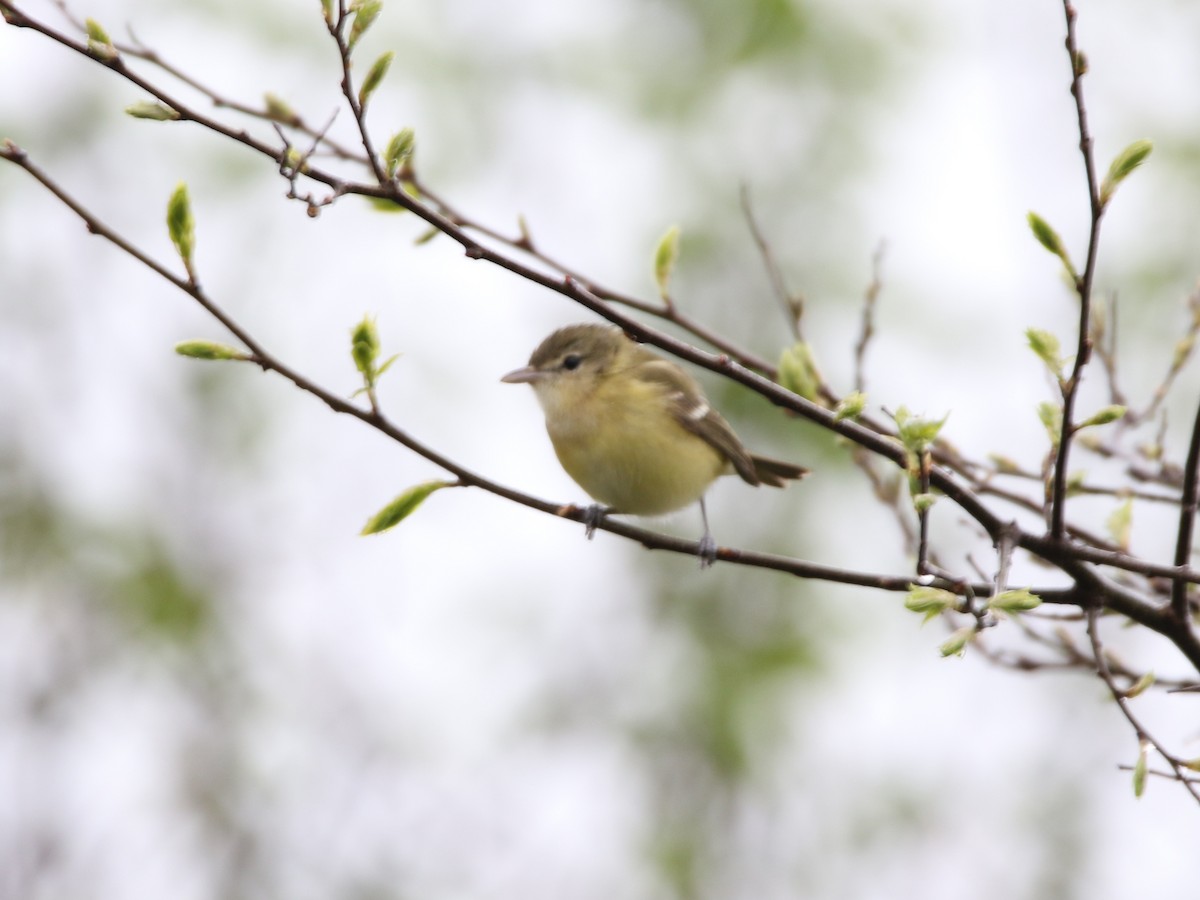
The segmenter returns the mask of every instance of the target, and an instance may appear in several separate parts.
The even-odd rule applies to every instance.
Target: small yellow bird
[[[716,546],[708,527],[703,493],[718,476],[735,472],[748,484],[781,487],[808,474],[807,468],[755,455],[746,449],[725,419],[710,406],[699,384],[680,367],[628,338],[618,327],[581,323],[555,331],[534,350],[528,365],[502,376],[502,382],[531,384],[545,415],[546,427],[557,456],[567,473],[593,498],[605,507],[591,508],[591,527],[606,513],[659,516],[699,501],[705,530],[701,543],[702,566],[715,560]]]

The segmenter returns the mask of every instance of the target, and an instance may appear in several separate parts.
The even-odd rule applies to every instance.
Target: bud
[[[1027,216],[1027,221],[1035,237],[1042,246],[1061,260],[1073,281],[1077,281],[1078,277],[1064,245],[1056,231],[1043,219],[1037,214],[1031,211]]]
[[[176,344],[174,349],[177,354],[190,358],[206,360],[246,360],[250,358],[246,353],[228,345],[202,340],[191,340]]]
[[[1054,377],[1061,382],[1063,378],[1063,360],[1061,356],[1061,346],[1058,337],[1047,331],[1030,327],[1025,330],[1028,345],[1043,362]]]
[[[1136,682],[1123,692],[1124,698],[1129,699],[1137,697],[1147,689],[1154,684],[1156,679],[1153,671],[1148,671],[1139,678]]]
[[[369,520],[360,532],[363,536],[380,533],[393,527],[409,516],[432,494],[438,490],[456,485],[458,483],[439,480],[435,480],[422,483],[410,488],[397,497]]]
[[[368,377],[374,377],[374,364],[380,349],[380,344],[376,325],[373,317],[365,317],[352,331],[352,356],[359,372]]]
[[[94,19],[89,18],[84,21],[87,38],[87,46],[89,53],[101,60],[107,62],[118,59],[119,53],[106,32]]]
[[[1142,738],[1139,742],[1138,758],[1133,771],[1133,786],[1135,797],[1140,798],[1144,793],[1148,769],[1148,755],[1151,748],[1150,742]]]
[[[989,599],[987,604],[989,608],[1008,613],[1018,613],[1034,609],[1041,605],[1041,598],[1027,589],[1004,591]]]
[[[866,395],[859,391],[854,391],[844,397],[834,410],[834,420],[850,419],[855,421],[864,411],[866,403]]]
[[[412,128],[404,128],[391,138],[385,151],[384,158],[386,169],[389,177],[394,177],[408,161],[412,156],[415,145],[415,135]]]
[[[351,27],[347,46],[349,50],[353,50],[358,41],[371,26],[382,10],[382,2],[378,0],[354,0],[349,7],[349,11],[354,17]]]
[[[1103,408],[1078,425],[1077,429],[1107,424],[1111,423],[1120,419],[1126,414],[1126,406],[1113,404]]]
[[[678,258],[680,233],[678,225],[672,225],[662,236],[656,249],[654,260],[654,272],[660,295],[664,301],[668,300],[669,293],[668,286],[670,278]]]
[[[781,386],[811,402],[817,402],[819,379],[810,346],[804,342],[798,342],[782,351],[778,367],[778,380]]]
[[[167,220],[169,236],[176,248],[189,274],[192,275],[192,260],[195,240],[194,235],[194,223],[186,183],[180,182],[168,201]]]
[[[379,86],[386,74],[395,55],[393,51],[388,51],[378,57],[369,70],[359,90],[359,101],[360,109],[365,108],[370,97]]]
[[[939,646],[939,652],[943,658],[951,656],[961,656],[965,653],[965,649],[976,633],[974,626],[965,626],[958,629],[945,641]]]
[[[958,602],[958,597],[950,591],[938,588],[915,585],[911,585],[905,599],[905,608],[914,612],[922,613],[926,622],[945,611],[957,608]]]
[[[163,104],[152,102],[140,102],[126,107],[125,113],[135,118],[157,121],[171,121],[180,119],[180,113]]]
[[[1100,200],[1102,207],[1107,205],[1116,189],[1123,180],[1145,161],[1154,148],[1151,141],[1143,139],[1134,142],[1128,146],[1113,160],[1100,188]]]

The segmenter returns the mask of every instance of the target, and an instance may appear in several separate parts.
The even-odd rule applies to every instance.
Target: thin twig
[[[1198,409],[1194,423],[1184,475],[1185,476],[1174,560],[1177,566],[1186,565],[1191,558],[1193,533],[1200,490],[1200,409]],[[1172,584],[1171,610],[1183,627],[1191,628],[1191,618],[1188,606],[1188,586],[1186,581],[1176,579]]]
[[[1087,630],[1095,662],[1097,674],[1105,683],[1118,707],[1134,730],[1139,741],[1148,743],[1166,762],[1175,774],[1175,779],[1182,783],[1195,800],[1200,804],[1200,785],[1188,772],[1185,762],[1167,751],[1161,743],[1151,735],[1132,710],[1124,691],[1117,686],[1107,661],[1099,633],[1098,622],[1100,608],[1092,606],[1087,609]]]
[[[882,288],[882,264],[886,248],[886,242],[881,240],[872,256],[872,278],[864,294],[859,340],[855,344],[854,363],[854,387],[856,391],[865,392],[865,363],[867,350],[874,333],[874,319],[878,298]]]
[[[739,197],[742,210],[752,237],[759,252],[774,295],[783,313],[795,341],[803,341],[802,322],[804,307],[803,295],[793,294],[787,289],[786,282],[769,243],[754,214],[748,186],[744,181],[739,187]]]
[[[1104,209],[1100,196],[1093,151],[1093,140],[1089,130],[1082,81],[1086,68],[1086,62],[1077,45],[1075,24],[1077,13],[1070,0],[1064,0],[1067,34],[1065,43],[1072,70],[1071,91],[1076,107],[1080,151],[1083,156],[1091,214],[1091,219],[1085,267],[1075,284],[1080,303],[1077,347],[1072,372],[1063,389],[1062,423],[1056,456],[1050,508],[1051,512],[1050,531],[1056,539],[1064,538],[1069,455],[1075,430],[1074,411],[1080,383],[1091,352],[1090,318],[1094,275],[1099,245],[1100,224]]]

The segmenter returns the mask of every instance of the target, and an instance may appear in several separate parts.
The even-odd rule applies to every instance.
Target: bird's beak
[[[500,380],[506,383],[535,383],[545,377],[547,373],[531,366],[527,366],[522,368],[512,371],[503,376]]]

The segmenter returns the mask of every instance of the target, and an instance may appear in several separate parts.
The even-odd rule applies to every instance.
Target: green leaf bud
[[[677,225],[673,225],[664,233],[657,246],[654,259],[654,273],[660,295],[665,302],[669,296],[669,281],[678,258],[680,234],[680,229]]]
[[[1042,601],[1040,597],[1026,589],[1018,589],[1001,592],[988,600],[988,608],[1008,613],[1019,613],[1034,609],[1041,605]]]
[[[358,41],[372,25],[382,10],[382,0],[356,0],[349,6],[349,11],[354,17],[351,25],[347,48],[353,50]]]
[[[1138,759],[1134,767],[1132,780],[1135,797],[1140,798],[1144,793],[1148,771],[1148,755],[1151,748],[1150,742],[1144,739],[1139,741]]]
[[[375,374],[374,364],[380,349],[380,345],[377,328],[374,318],[367,316],[352,330],[352,354],[357,370],[369,380],[373,379]]]
[[[408,161],[412,156],[415,146],[415,134],[412,128],[403,128],[391,138],[385,151],[384,158],[386,169],[389,177],[394,177]]]
[[[951,592],[943,589],[916,585],[912,585],[906,595],[904,604],[906,609],[923,614],[925,622],[948,610],[957,608],[958,602],[957,596]]]
[[[270,119],[288,124],[297,125],[300,121],[299,117],[294,111],[283,99],[272,93],[268,92],[264,94],[264,105],[266,114]]]
[[[175,110],[163,104],[154,102],[139,102],[126,107],[125,113],[135,118],[157,121],[171,121],[180,119],[180,114]]]
[[[1061,382],[1063,378],[1063,370],[1064,364],[1061,355],[1061,346],[1058,337],[1047,331],[1030,327],[1025,330],[1028,345],[1043,362],[1052,375]]]
[[[1128,498],[1116,508],[1106,521],[1106,528],[1116,544],[1126,551],[1130,548],[1132,528],[1133,502],[1132,498]]]
[[[441,480],[434,480],[419,484],[408,489],[368,520],[360,533],[362,535],[378,534],[391,528],[398,524],[410,515],[433,493],[443,488],[453,486],[457,483]]]
[[[819,380],[815,363],[810,346],[804,342],[797,342],[782,352],[778,366],[778,380],[780,385],[811,402],[817,402]]]
[[[1089,427],[1109,424],[1122,418],[1126,413],[1126,407],[1121,405],[1114,404],[1104,407],[1076,426],[1077,430]]]
[[[177,354],[191,358],[205,360],[246,360],[250,358],[247,354],[229,345],[203,340],[192,340],[177,343],[174,348]]]
[[[1116,189],[1123,180],[1144,162],[1153,150],[1153,145],[1151,141],[1143,139],[1134,142],[1128,146],[1113,160],[1100,188],[1100,200],[1102,207],[1107,205]]]
[[[107,33],[94,19],[88,18],[85,22],[88,51],[95,57],[103,61],[113,61],[120,55]]]
[[[966,647],[976,634],[975,626],[963,626],[952,633],[950,637],[940,645],[939,650],[940,654],[943,658],[951,656],[962,656],[965,652]]]
[[[167,213],[167,222],[170,239],[175,246],[189,274],[192,275],[192,262],[195,240],[194,231],[195,225],[186,184],[181,181],[169,199]]]
[[[1043,247],[1060,259],[1073,280],[1078,280],[1078,276],[1061,239],[1055,230],[1043,219],[1037,213],[1030,211],[1027,217],[1028,223],[1035,237]]]
[[[1038,404],[1037,410],[1039,418],[1046,430],[1051,442],[1052,446],[1057,447],[1061,439],[1062,419],[1062,407],[1058,404],[1046,401]]]
[[[920,516],[928,512],[936,502],[937,496],[931,493],[913,493],[912,500],[915,512]]]
[[[898,429],[898,435],[902,443],[911,454],[919,456],[925,452],[934,442],[948,418],[948,414],[939,420],[932,420],[919,418],[912,415],[907,408],[902,406],[896,412],[893,417]]]
[[[866,395],[859,391],[853,391],[840,401],[834,411],[835,420],[849,419],[856,420],[864,411],[866,403]]]
[[[1156,679],[1152,670],[1145,673],[1133,684],[1122,693],[1126,699],[1135,698],[1153,685]]]
[[[365,108],[371,96],[381,83],[386,74],[395,55],[393,51],[387,51],[376,59],[369,70],[360,88],[358,97],[360,108]]]

